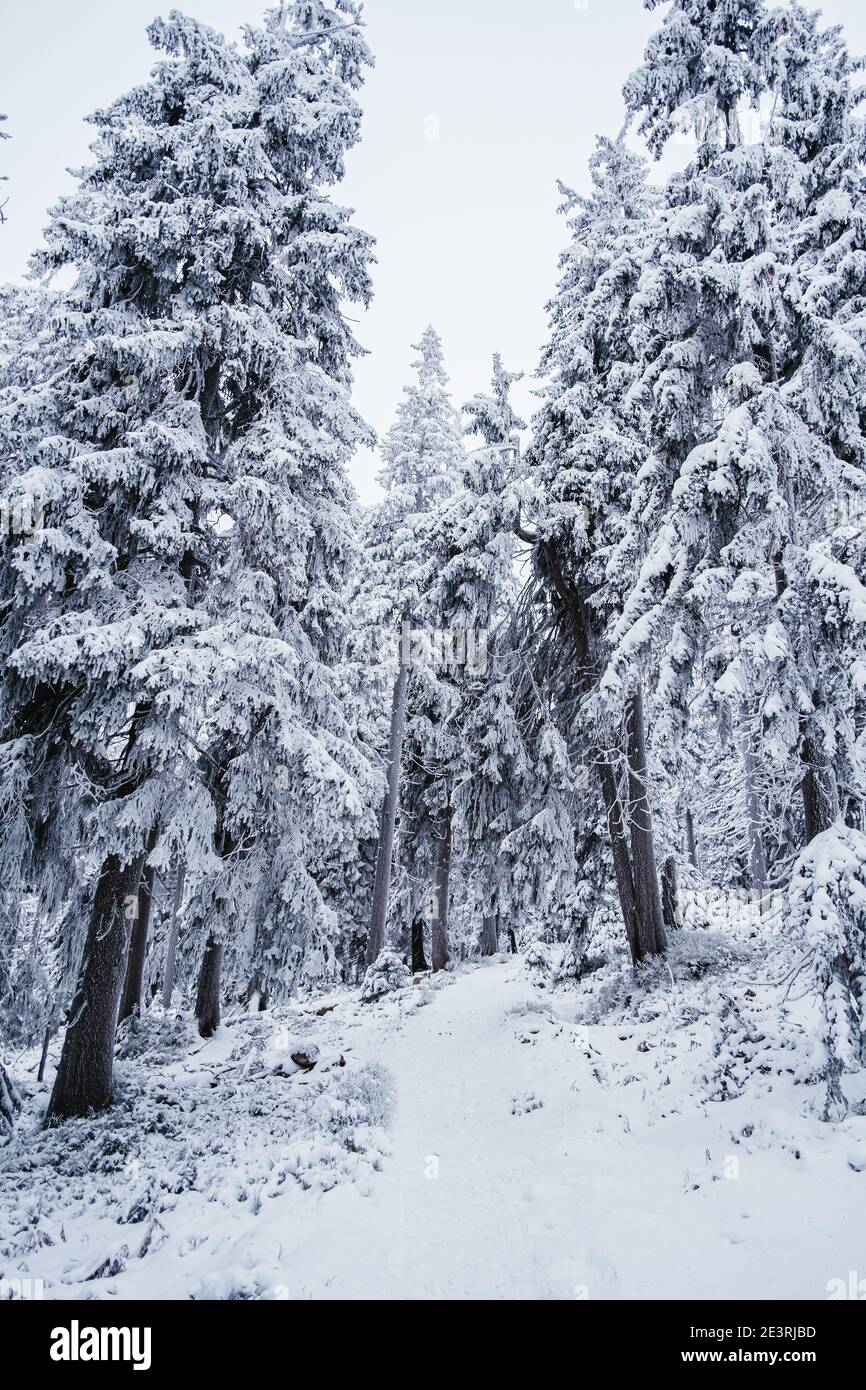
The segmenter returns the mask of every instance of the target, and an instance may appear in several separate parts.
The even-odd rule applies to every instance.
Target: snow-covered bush
[[[405,987],[411,983],[411,972],[395,951],[386,948],[366,972],[362,983],[361,998],[363,1002],[369,1003]]]
[[[145,1010],[133,1024],[131,1020],[124,1020],[119,1027],[116,1055],[119,1060],[146,1060],[150,1066],[164,1065],[185,1055],[189,1051],[195,1032],[191,1019],[179,1013],[166,1012],[158,1004],[150,1010]]]
[[[524,970],[534,985],[540,989],[546,989],[553,983],[555,966],[560,953],[542,941],[536,940],[529,945],[524,956]]]
[[[697,979],[707,974],[728,969],[739,957],[739,953],[730,939],[724,932],[708,930],[692,930],[685,928],[670,935],[667,962],[675,976],[685,972]]]
[[[338,1071],[324,1095],[328,1108],[328,1130],[339,1136],[352,1148],[351,1136],[360,1128],[369,1127],[388,1129],[392,1123],[396,1093],[394,1079],[389,1070],[379,1063],[373,1062],[356,1067],[347,1067]]]
[[[527,1091],[514,1094],[512,1098],[511,1111],[512,1115],[520,1115],[527,1114],[543,1107],[543,1101],[533,1091]]]

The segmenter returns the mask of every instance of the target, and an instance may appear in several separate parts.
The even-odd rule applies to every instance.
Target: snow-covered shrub
[[[412,979],[411,972],[395,951],[386,948],[366,972],[362,983],[361,994],[362,1001],[368,1003],[408,986]]]
[[[594,874],[579,883],[565,905],[565,913],[571,924],[561,956],[553,971],[553,984],[566,985],[581,981],[587,976],[600,969],[604,963],[626,954],[626,942],[623,930],[622,915],[615,889],[609,884],[601,890]]]
[[[363,1126],[388,1129],[392,1123],[396,1094],[394,1079],[389,1070],[380,1063],[372,1062],[356,1067],[341,1068],[324,1094],[328,1104],[328,1127],[331,1132],[345,1138]]]
[[[543,1101],[531,1091],[517,1093],[512,1096],[512,1100],[511,1111],[512,1115],[520,1115],[527,1114],[543,1107]]]
[[[167,1013],[158,1005],[151,1010],[146,1010],[135,1021],[125,1020],[119,1025],[116,1057],[121,1060],[146,1060],[150,1065],[159,1066],[186,1055],[195,1035],[195,1028],[190,1018],[177,1013]]]
[[[823,1068],[820,1059],[816,1059],[799,1021],[765,994],[751,990],[740,996],[712,985],[704,999],[701,1015],[710,1021],[713,1031],[713,1060],[705,1075],[709,1098],[716,1101],[726,1101],[738,1098],[747,1087],[764,1086],[771,1089],[779,1076],[791,1076],[797,1084],[811,1085],[820,1079]]]
[[[529,945],[524,956],[524,969],[535,988],[546,989],[553,983],[554,969],[560,953],[542,941],[536,940]]]
[[[686,973],[697,979],[707,974],[727,970],[739,957],[739,953],[730,939],[724,932],[708,930],[692,930],[685,928],[670,934],[666,962],[675,976]]]
[[[536,998],[524,998],[516,1000],[505,1009],[504,1013],[505,1019],[542,1016],[546,1015],[546,1005],[542,1003]]]

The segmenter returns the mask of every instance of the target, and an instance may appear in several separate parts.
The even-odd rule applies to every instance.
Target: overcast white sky
[[[558,217],[556,179],[583,188],[595,133],[616,134],[622,122],[621,83],[641,58],[646,37],[659,24],[662,11],[646,13],[640,0],[366,0],[367,36],[377,61],[362,98],[366,113],[363,142],[349,157],[349,173],[337,196],[357,209],[357,222],[378,239],[374,304],[357,329],[370,355],[357,365],[356,402],[378,432],[385,432],[410,371],[411,347],[429,321],[441,332],[456,404],[487,385],[492,352],[501,350],[508,368],[528,373],[514,395],[525,415],[532,410],[531,381],[546,328],[545,305],[554,286],[566,229]],[[6,225],[0,228],[0,281],[21,279],[29,252],[39,243],[47,207],[72,184],[66,170],[86,161],[91,131],[81,117],[147,76],[154,58],[144,30],[155,14],[172,7],[146,0],[3,0],[0,102],[12,140],[0,144],[0,169],[9,175]],[[189,0],[179,5],[231,36],[267,7],[258,0]],[[852,51],[866,53],[866,7],[861,0],[828,0],[822,7],[827,22],[844,22]],[[362,500],[375,496],[375,459],[358,458],[352,470]]]

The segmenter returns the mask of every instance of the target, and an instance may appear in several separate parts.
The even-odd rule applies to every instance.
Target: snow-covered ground
[[[0,1151],[0,1278],[43,1280],[47,1298],[532,1298],[826,1298],[833,1281],[866,1276],[866,1118],[854,1114],[836,1127],[819,1120],[823,1091],[811,1078],[812,1003],[777,984],[785,954],[779,923],[770,931],[750,925],[732,941],[696,931],[682,934],[668,967],[658,967],[637,986],[624,964],[608,965],[573,989],[540,988],[522,956],[463,966],[365,1005],[351,989],[271,1013],[231,1018],[213,1041],[203,1045],[187,1019],[155,1015],[122,1047],[120,1103],[111,1113],[43,1135],[37,1126],[47,1093],[27,1075],[34,1058],[21,1058],[13,1075],[30,1093],[14,1140]],[[299,1070],[289,1056],[317,1046],[316,1068]]]

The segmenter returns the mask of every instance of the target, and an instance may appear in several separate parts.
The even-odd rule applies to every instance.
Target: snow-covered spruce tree
[[[664,31],[688,32],[690,51],[703,56],[674,80],[668,48],[661,38],[649,44],[647,62],[625,87],[632,112],[644,114],[643,130],[660,149],[675,120],[701,110],[700,145],[685,172],[670,181],[653,253],[632,306],[654,329],[637,391],[646,408],[652,452],[633,505],[634,552],[643,560],[614,638],[614,662],[674,641],[679,649],[667,670],[679,679],[681,704],[696,652],[714,629],[726,629],[733,657],[724,679],[727,696],[747,701],[755,691],[765,738],[802,787],[806,838],[832,821],[837,803],[831,760],[847,771],[853,694],[827,637],[839,624],[825,621],[826,603],[854,617],[857,576],[833,551],[831,516],[840,496],[862,491],[861,396],[851,371],[861,347],[840,325],[859,313],[862,286],[856,270],[860,231],[828,189],[830,169],[857,194],[863,125],[855,119],[850,60],[836,31],[821,37],[813,17],[798,8],[768,13],[752,3],[718,9],[672,5]],[[770,104],[771,119],[758,140],[744,141],[736,103],[744,93]],[[832,300],[841,334],[822,314]],[[844,263],[854,278],[830,273]],[[818,271],[821,245],[829,258]]]
[[[640,349],[640,328],[630,317],[629,306],[642,270],[654,199],[647,185],[645,162],[618,141],[600,139],[591,162],[592,194],[586,199],[564,188],[572,242],[563,257],[558,293],[550,305],[551,335],[541,366],[549,381],[528,459],[541,501],[536,534],[525,533],[534,546],[534,569],[557,644],[566,636],[568,655],[564,663],[544,659],[546,670],[557,670],[571,728],[591,726],[592,737],[584,742],[584,763],[595,766],[605,802],[616,881],[629,945],[635,961],[665,948],[648,797],[640,667],[636,663],[616,691],[609,691],[606,710],[593,695],[602,666],[605,628],[621,600],[622,575],[612,570],[612,560],[623,533],[635,481],[646,455],[639,422],[622,408],[635,374],[635,355]]]
[[[0,882],[0,1038],[21,1040],[21,988],[17,980],[24,907],[32,885],[26,851],[28,828],[15,775],[0,783],[0,858],[17,869],[5,874]],[[38,290],[7,286],[0,288],[0,438],[6,455],[10,438],[19,436],[27,426],[17,416],[13,405],[26,397],[28,390],[50,370],[46,361],[46,346],[50,339],[47,309],[48,297]],[[11,471],[4,471],[0,501],[0,545],[17,546],[22,558],[38,543],[42,506],[38,488],[16,487]],[[0,592],[0,613],[6,614],[13,600],[14,577],[8,568],[2,571],[3,588]],[[38,1007],[37,1001],[30,1000],[27,1007]]]
[[[517,584],[514,565],[515,536],[519,500],[513,484],[520,446],[519,431],[525,427],[510,405],[510,387],[521,376],[505,371],[498,353],[494,358],[490,395],[479,394],[464,405],[467,435],[482,438],[483,444],[469,453],[463,471],[463,485],[437,509],[435,554],[444,561],[435,588],[444,630],[449,634],[454,659],[450,675],[458,703],[452,720],[457,736],[453,748],[453,799],[463,911],[481,925],[480,950],[485,955],[496,953],[502,924],[510,920],[514,903],[502,845],[524,802],[530,767],[515,708],[524,673],[513,643]]]
[[[790,541],[780,564],[786,587],[778,605],[796,670],[798,705],[787,702],[798,718],[805,838],[823,833],[840,812],[848,813],[866,800],[862,753],[855,749],[856,730],[864,714],[863,649],[866,638],[863,578],[866,574],[866,546],[861,522],[866,512],[866,334],[861,321],[866,303],[866,226],[862,215],[866,197],[864,92],[856,77],[861,64],[851,59],[839,28],[819,29],[819,15],[796,7],[779,41],[780,88],[778,142],[796,174],[799,196],[790,228],[800,361],[786,388],[796,413],[808,428],[812,449],[805,468],[785,481],[793,520]]]
[[[203,621],[190,602],[189,578],[208,558],[197,512],[208,497],[209,451],[199,403],[206,326],[197,322],[194,291],[188,317],[172,313],[176,287],[182,283],[192,199],[182,208],[173,187],[181,138],[209,126],[199,107],[197,123],[178,121],[181,94],[169,63],[157,79],[93,118],[100,130],[95,165],[81,176],[79,189],[55,208],[37,269],[46,273],[73,264],[79,273],[57,333],[64,361],[45,383],[11,406],[29,426],[4,457],[4,474],[19,490],[30,483],[42,489],[47,522],[35,552],[5,546],[4,587],[11,586],[11,603],[4,617],[3,773],[18,782],[30,833],[38,840],[41,806],[75,782],[95,792],[96,810],[88,838],[96,878],[83,965],[50,1108],[51,1119],[82,1112],[110,1101],[113,1042],[128,936],[144,856],[145,840],[157,819],[167,752],[175,753],[176,732],[156,714],[136,666],[152,647],[177,645]],[[178,216],[169,229],[155,217],[166,195]],[[57,867],[46,855],[34,865],[39,878],[52,878]],[[75,843],[54,843],[61,863],[75,859]],[[200,57],[198,86],[213,92],[213,77]],[[221,65],[231,87],[234,61],[225,51]],[[21,873],[15,844],[5,870]],[[151,148],[139,136],[149,125],[155,137]]]
[[[373,625],[368,629],[389,664],[396,664],[386,762],[387,789],[382,807],[366,958],[368,968],[385,945],[398,809],[400,813],[403,865],[413,886],[418,882],[422,854],[436,838],[440,898],[447,893],[447,860],[450,843],[450,791],[442,797],[441,751],[432,745],[449,736],[443,729],[449,693],[437,675],[426,638],[442,629],[431,592],[437,572],[436,557],[431,550],[431,511],[457,484],[464,451],[458,421],[448,391],[440,338],[430,326],[416,345],[418,381],[405,388],[395,421],[382,444],[383,467],[378,478],[387,494],[368,519],[370,571],[360,602],[371,614]]]
[[[48,1118],[82,1113],[110,1101],[113,1042],[130,919],[134,917],[147,840],[157,826],[156,865],[179,856],[199,878],[214,871],[212,790],[200,776],[197,738],[203,708],[230,656],[202,601],[226,562],[228,528],[216,525],[235,475],[231,450],[275,397],[267,363],[282,335],[272,313],[304,274],[285,264],[281,253],[299,224],[298,192],[290,180],[310,157],[308,83],[317,63],[307,50],[323,40],[303,34],[312,7],[305,5],[274,12],[262,37],[249,33],[243,54],[205,27],[177,14],[150,27],[153,43],[170,53],[149,82],[97,115],[96,163],[54,213],[40,270],[75,264],[80,272],[62,331],[65,366],[36,403],[43,431],[10,460],[18,482],[35,468],[45,496],[47,522],[35,564],[4,555],[14,577],[14,601],[4,621],[4,644],[9,654],[3,711],[4,757],[20,780],[28,810],[54,788],[83,782],[98,800],[88,851],[98,867],[79,989],[73,1004]],[[340,31],[335,48],[351,52],[353,26],[323,6],[314,8]],[[335,236],[352,266],[369,252],[342,235],[344,217],[334,211]],[[268,100],[270,82],[282,91],[293,59],[298,83],[293,100]],[[299,363],[332,349],[325,339],[295,349]],[[345,123],[329,100],[324,122]],[[293,104],[302,134],[292,148]],[[288,344],[275,369],[285,373]],[[315,223],[309,239],[326,241]]]
[[[527,426],[514,410],[510,398],[511,388],[515,382],[522,380],[523,373],[510,373],[504,368],[500,353],[495,353],[493,358],[490,394],[478,393],[463,405],[463,413],[467,418],[464,431],[468,437],[481,437],[487,449],[506,455],[518,453],[520,445],[519,434]]]
[[[704,54],[678,86],[659,45],[650,45],[647,63],[626,87],[630,106],[659,148],[688,103],[700,100],[704,123],[697,152],[684,173],[671,181],[652,264],[634,304],[656,330],[641,381],[654,443],[651,482],[657,505],[642,570],[616,635],[617,653],[664,640],[665,629],[688,627],[696,645],[705,641],[708,624],[723,624],[735,642],[722,687],[731,699],[756,693],[764,745],[802,798],[803,838],[808,842],[828,832],[840,816],[839,780],[843,779],[848,807],[862,801],[862,772],[855,739],[862,688],[864,588],[857,571],[863,548],[838,521],[839,506],[863,495],[863,252],[863,127],[851,61],[838,31],[820,32],[816,17],[797,6],[771,11],[746,3],[731,7],[725,23],[702,7],[674,4],[666,25],[689,26],[692,51]],[[735,107],[745,92],[768,108],[768,122],[759,139],[746,140]],[[843,953],[826,963],[829,976],[850,992],[853,959]],[[722,71],[737,75],[733,93],[717,81]],[[693,652],[680,664],[687,682]]]
[[[454,554],[455,536],[448,518],[450,490],[459,488],[465,456],[456,415],[447,392],[447,378],[440,358],[436,368],[440,393],[437,453],[445,482],[431,508],[418,519],[415,539],[421,561],[418,604],[412,616],[416,629],[408,697],[401,802],[401,843],[403,863],[414,902],[429,905],[432,971],[444,969],[450,957],[449,914],[453,873],[457,866],[457,809],[454,801],[461,763],[460,709],[466,675],[485,665],[487,631],[467,624],[468,609],[458,570],[449,576],[447,567]]]
[[[274,257],[255,289],[264,310],[256,321],[255,374],[247,379],[241,428],[226,453],[229,483],[223,502],[232,522],[231,545],[210,590],[216,652],[227,642],[233,663],[222,665],[206,708],[201,736],[207,775],[215,785],[219,871],[203,878],[185,914],[193,931],[199,922],[211,943],[203,958],[205,973],[215,977],[223,945],[228,980],[279,1001],[299,985],[335,977],[343,877],[352,873],[360,840],[370,836],[373,771],[357,748],[339,668],[347,642],[349,589],[359,564],[356,506],[344,466],[369,434],[350,405],[351,361],[358,349],[341,308],[343,301],[368,301],[371,241],[323,191],[342,176],[344,152],[358,137],[361,115],[355,92],[371,59],[350,6],[284,5],[267,28],[246,34],[255,94],[277,186],[285,190],[274,211]],[[211,1027],[217,987],[212,979],[200,996],[211,1000],[203,1027]]]
[[[517,712],[522,753],[530,765],[530,774],[508,788],[515,802],[502,817],[507,831],[502,840],[500,873],[508,869],[509,928],[537,940],[555,941],[568,934],[569,923],[574,929],[571,947],[575,946],[578,935],[585,940],[572,912],[574,894],[582,867],[576,833],[581,811],[580,785],[567,741],[555,723],[543,694],[530,678],[518,690]],[[580,950],[575,958],[575,974],[579,972]]]
[[[761,65],[763,12],[760,3],[713,6],[698,0],[670,6],[662,30],[649,41],[644,66],[628,80],[625,90],[630,115],[642,115],[641,129],[658,155],[678,124],[690,121],[699,142],[698,151],[685,172],[670,179],[646,246],[638,289],[629,302],[630,319],[641,328],[637,354],[639,373],[630,385],[629,403],[639,417],[647,452],[633,491],[628,519],[611,565],[623,598],[610,633],[612,652],[602,685],[617,691],[640,658],[659,685],[665,736],[669,749],[682,737],[690,687],[704,632],[712,625],[730,626],[723,591],[701,572],[696,531],[706,533],[721,509],[718,493],[702,498],[689,527],[678,527],[672,519],[674,495],[687,459],[714,428],[727,373],[738,363],[742,341],[750,337],[752,320],[739,297],[738,265],[753,261],[746,273],[754,275],[770,239],[765,197],[755,189],[756,165],[744,157],[739,124],[744,100],[757,101],[765,87]],[[769,276],[769,312],[784,323],[785,307],[779,281]],[[774,527],[780,509],[777,495],[761,518],[766,529]],[[756,510],[761,504],[760,488],[752,487]],[[730,538],[716,528],[719,549]],[[701,589],[688,581],[697,574],[704,580]]]

